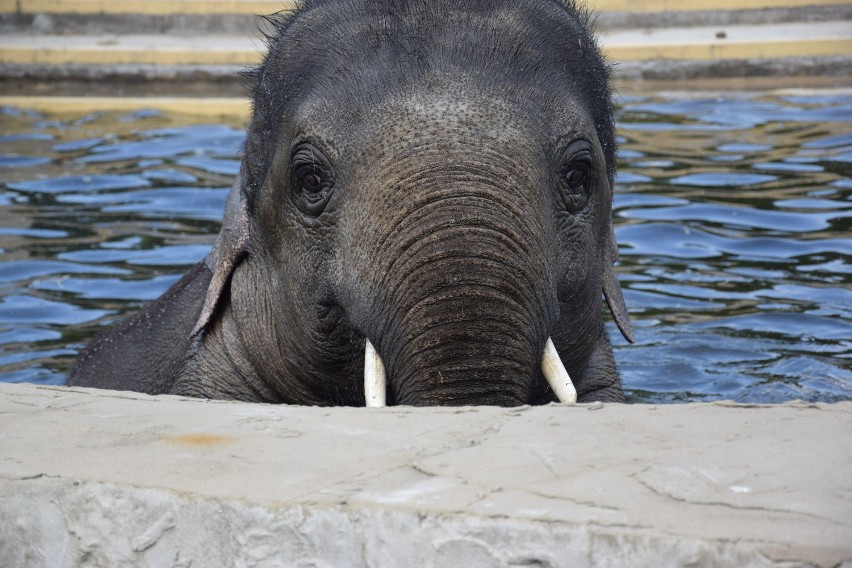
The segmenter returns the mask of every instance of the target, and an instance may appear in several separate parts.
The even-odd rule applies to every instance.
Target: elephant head
[[[200,347],[218,353],[215,364],[195,365],[202,374],[217,375],[216,364],[237,368],[241,383],[223,389],[251,388],[266,397],[294,403],[372,404],[522,404],[571,399],[575,385],[581,399],[623,400],[601,314],[602,292],[623,335],[632,342],[632,333],[613,264],[618,255],[610,218],[616,147],[607,68],[589,30],[587,17],[572,6],[553,1],[410,0],[384,1],[308,1],[296,13],[275,18],[266,61],[251,75],[253,108],[241,174],[230,196],[223,229],[206,263],[213,274],[195,331]]]
[[[209,256],[155,302],[91,343],[79,356],[69,384],[211,397],[304,404],[523,404],[565,400],[624,400],[602,316],[602,293],[623,336],[632,341],[632,333],[613,264],[618,255],[610,218],[616,150],[608,70],[589,30],[588,17],[571,4],[551,0],[305,0],[294,13],[275,17],[266,60],[250,75],[253,106],[240,174],[229,196],[223,227]]]

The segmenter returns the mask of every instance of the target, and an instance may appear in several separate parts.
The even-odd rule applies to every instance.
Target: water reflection
[[[852,97],[841,94],[781,96],[696,97],[666,94],[625,98],[620,110],[620,165],[614,211],[621,256],[620,272],[639,343],[628,347],[610,326],[625,385],[634,401],[666,402],[728,398],[742,401],[833,400],[852,398],[852,315],[850,218],[852,214]],[[97,330],[159,295],[191,264],[204,256],[217,233],[227,192],[238,167],[244,132],[240,123],[201,125],[147,111],[121,115],[98,114],[67,119],[3,109],[4,133],[0,134],[0,234],[0,380],[62,383],[77,350]]]

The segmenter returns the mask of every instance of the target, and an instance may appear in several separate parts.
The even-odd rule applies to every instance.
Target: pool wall
[[[724,403],[655,406],[593,405],[504,408],[375,409],[295,407],[207,401],[71,388],[0,383],[0,556],[7,567],[116,566],[762,566],[852,566],[852,437],[852,403],[747,406]]]
[[[292,0],[50,0],[0,0],[0,95],[150,96],[163,95],[243,97],[245,88],[238,71],[260,61],[264,43],[260,30],[271,31],[270,24],[254,15],[292,9]],[[617,63],[613,75],[627,89],[648,83],[719,78],[737,79],[735,89],[794,87],[848,87],[852,60],[852,5],[846,0],[650,0],[639,2],[624,0],[579,0],[597,12],[596,24],[606,56]]]

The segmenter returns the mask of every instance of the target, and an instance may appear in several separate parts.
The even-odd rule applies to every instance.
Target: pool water
[[[752,93],[732,95],[661,93],[620,98],[620,166],[613,214],[622,258],[618,269],[636,332],[637,345],[629,345],[609,326],[625,388],[632,401],[655,403],[728,399],[744,402],[825,401],[852,399],[852,178],[852,94],[830,91],[818,93]],[[60,117],[7,108],[0,113],[0,381],[63,384],[76,353],[94,333],[160,295],[191,265],[205,256],[218,231],[228,189],[238,169],[243,123],[200,124],[151,111]]]

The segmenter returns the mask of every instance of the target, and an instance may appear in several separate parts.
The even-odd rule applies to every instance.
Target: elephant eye
[[[559,193],[564,208],[570,213],[575,213],[583,209],[588,201],[592,182],[591,175],[593,168],[592,148],[589,142],[585,140],[575,140],[561,153],[561,163],[559,167]]]
[[[321,190],[322,181],[321,177],[314,173],[309,173],[304,175],[301,179],[302,186],[303,190],[314,192]]]
[[[312,217],[319,216],[324,210],[331,196],[334,185],[334,173],[329,161],[319,149],[307,142],[296,147],[291,158],[292,170],[292,195],[294,203],[301,212]]]
[[[587,171],[583,169],[574,169],[567,172],[566,177],[567,182],[571,187],[575,187],[582,184],[587,175]]]

